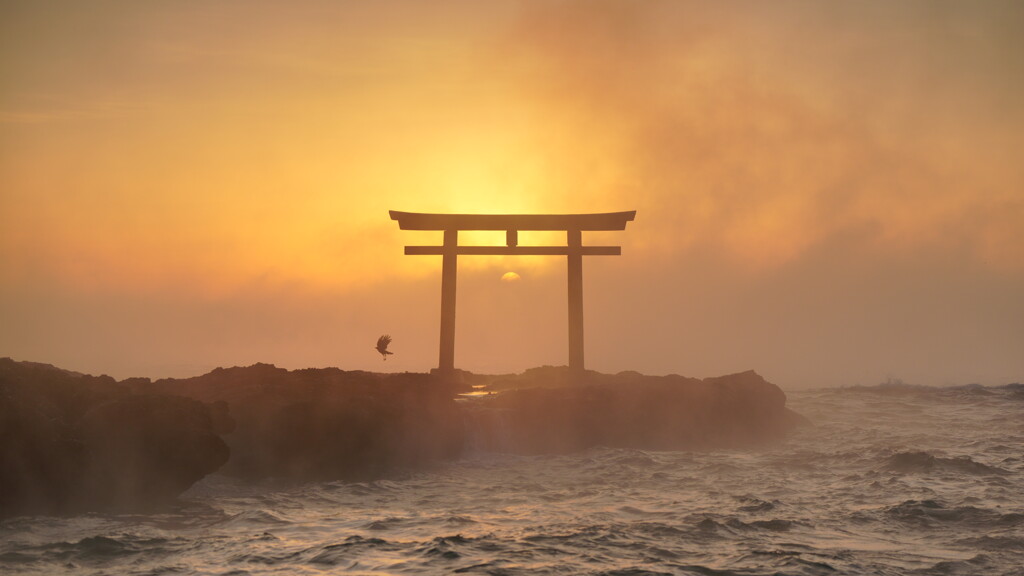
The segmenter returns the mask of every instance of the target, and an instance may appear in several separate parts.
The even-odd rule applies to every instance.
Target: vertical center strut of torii
[[[397,220],[401,230],[435,230],[444,232],[443,246],[405,246],[405,255],[442,255],[442,281],[439,372],[450,372],[454,370],[457,255],[566,255],[568,263],[568,339],[569,367],[571,371],[582,372],[584,368],[582,257],[593,255],[621,255],[620,246],[582,246],[582,232],[624,230],[627,222],[634,220],[635,211],[609,213],[558,215],[552,214],[504,215],[490,214],[430,214],[389,211],[391,219]],[[518,246],[518,231],[566,231],[567,239],[566,246]],[[506,246],[459,246],[458,241],[459,230],[474,231],[506,231]]]

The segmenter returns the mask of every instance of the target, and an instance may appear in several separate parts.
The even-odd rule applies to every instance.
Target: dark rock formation
[[[192,399],[176,396],[146,394],[132,395],[96,406],[87,412],[78,423],[79,436],[90,451],[90,468],[86,477],[92,484],[89,488],[91,506],[117,508],[162,502],[176,497],[197,481],[221,467],[228,459],[229,451],[224,441],[217,435],[208,410],[202,403]]]
[[[174,498],[204,476],[220,467],[228,458],[227,446],[214,432],[208,409],[201,402],[181,397],[130,394],[128,387],[105,376],[84,376],[42,364],[19,362],[0,358],[0,516],[37,513],[54,514],[103,509],[137,509],[158,505]]]
[[[802,421],[802,417],[785,408],[785,395],[781,390],[752,371],[701,380],[673,375],[661,377],[645,376],[632,371],[609,376],[589,371],[581,380],[574,381],[562,367],[527,370],[523,375],[499,379],[493,384],[505,392],[473,399],[469,409],[483,436],[481,443],[484,449],[525,453],[554,453],[574,451],[598,445],[660,450],[733,448],[755,445],[780,439],[788,430]]]
[[[541,367],[516,375],[377,374],[332,368],[289,371],[265,364],[216,370],[195,378],[151,381],[140,377],[121,381],[72,373],[46,365],[0,359],[0,515],[108,509],[135,509],[170,500],[213,471],[249,478],[364,480],[459,457],[467,444],[487,450],[533,453],[569,452],[599,445],[651,449],[710,449],[748,446],[778,439],[801,418],[785,408],[784,392],[753,372],[700,380],[678,376],[652,377],[636,373],[571,375],[565,368]],[[456,399],[456,393],[471,389],[490,395]]]
[[[226,404],[237,427],[223,436],[231,448],[231,457],[222,473],[252,478],[337,479],[373,479],[391,472],[416,468],[435,461],[459,457],[463,444],[462,414],[450,389],[428,374],[377,374],[331,368],[288,371],[263,363],[244,368],[217,369],[201,377],[182,380],[163,380],[135,387],[139,391],[181,394],[207,402]]]

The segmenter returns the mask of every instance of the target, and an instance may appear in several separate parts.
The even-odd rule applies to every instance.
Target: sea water
[[[0,523],[0,574],[317,574],[330,573],[419,574],[693,574],[700,575],[965,574],[1024,574],[1024,385],[998,387],[921,388],[897,386],[789,392],[789,406],[812,421],[778,444],[751,449],[704,452],[661,452],[601,447],[569,455],[541,456],[477,453],[429,469],[368,483],[256,484],[213,475],[190,489],[175,508],[148,514],[13,518]]]

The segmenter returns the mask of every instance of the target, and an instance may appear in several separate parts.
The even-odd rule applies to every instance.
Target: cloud
[[[1022,139],[1010,126],[1022,127],[1020,105],[991,116],[978,108],[995,99],[1005,104],[1016,83],[1002,80],[1020,76],[1021,62],[1007,61],[996,47],[1014,42],[998,18],[1001,9],[1019,17],[1020,10],[1003,4],[987,12],[950,6],[874,7],[852,13],[806,5],[777,11],[741,2],[749,11],[673,3],[530,3],[504,48],[522,71],[523,93],[566,138],[554,163],[564,165],[561,184],[585,189],[577,201],[612,197],[640,208],[646,224],[639,232],[644,250],[714,250],[752,267],[775,267],[806,255],[814,246],[851,229],[870,230],[862,247],[875,257],[916,257],[920,251],[959,250],[964,243],[975,258],[1001,268],[1020,268],[1024,262],[1014,256],[1019,238],[1002,221],[1019,219],[1022,196],[1019,164],[996,150],[998,144]]]

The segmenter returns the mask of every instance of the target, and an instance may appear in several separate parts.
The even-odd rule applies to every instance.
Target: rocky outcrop
[[[0,359],[0,516],[34,513],[57,514],[90,510],[146,508],[172,500],[192,484],[223,465],[229,455],[226,444],[217,436],[208,407],[196,400],[173,396],[131,394],[129,387],[106,376],[84,376],[45,365]]]
[[[249,478],[335,479],[354,480],[377,478],[391,472],[419,468],[431,462],[459,457],[463,446],[463,418],[452,391],[427,373],[378,374],[332,368],[289,371],[263,363],[248,367],[219,369],[203,376],[184,380],[164,380],[136,386],[137,391],[181,394],[207,402],[227,405],[237,428],[223,436],[232,451],[223,473]]]
[[[582,378],[571,379],[563,367],[529,370],[520,376],[505,377],[495,381],[494,386],[502,392],[473,399],[468,409],[483,437],[479,443],[482,449],[523,453],[555,453],[575,451],[599,445],[661,450],[734,448],[751,446],[777,440],[804,419],[785,407],[785,394],[753,371],[702,380],[674,375],[659,377],[627,372],[611,376],[588,371]]]
[[[151,381],[142,377],[122,381],[73,373],[45,365],[0,359],[0,515],[143,508],[169,501],[214,470],[246,478],[366,480],[459,457],[467,445],[482,450],[525,453],[569,452],[599,445],[663,450],[736,448],[780,439],[801,418],[785,408],[785,394],[753,372],[700,380],[673,375],[657,377],[636,373],[571,375],[565,368],[542,367],[514,375],[379,374],[333,368],[289,371],[266,364],[216,370],[195,378]],[[471,387],[477,396],[456,398]]]
[[[215,471],[248,478],[361,480],[380,477],[398,470],[414,469],[438,460],[459,457],[463,447],[463,419],[452,390],[440,385],[428,374],[376,374],[335,369],[284,370],[263,363],[244,368],[217,369],[198,378],[151,381],[142,377],[122,381],[73,373],[47,365],[0,359],[0,516],[35,513],[56,514],[92,510],[141,510],[172,500],[198,480]]]

